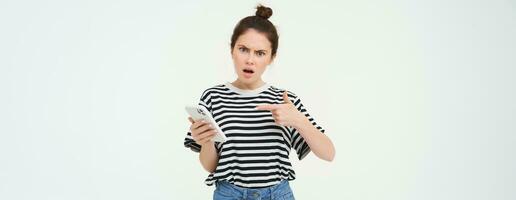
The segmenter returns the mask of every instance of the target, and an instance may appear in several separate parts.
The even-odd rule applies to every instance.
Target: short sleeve
[[[292,137],[291,142],[292,146],[296,151],[298,159],[301,160],[308,155],[311,151],[311,150],[307,143],[298,131],[297,129],[293,128],[292,127],[291,132]],[[295,99],[294,104],[297,109],[302,113],[305,115],[315,128],[323,133],[325,132],[325,129],[318,124],[315,120],[309,113],[306,108],[303,104],[300,98],[296,96]]]
[[[198,105],[203,106],[213,115],[211,99],[211,94],[212,94],[209,89],[204,91],[199,100],[199,101]],[[200,152],[201,148],[201,145],[197,144],[193,139],[190,131],[188,130],[185,138],[184,139],[184,145],[186,148],[190,148],[193,152]],[[221,145],[223,145],[219,142],[215,142],[215,147],[218,153],[219,151],[220,153]],[[189,124],[188,127],[190,126]]]

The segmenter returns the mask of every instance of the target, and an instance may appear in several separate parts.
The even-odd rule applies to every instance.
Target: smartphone
[[[203,120],[207,122],[212,125],[213,129],[215,129],[217,133],[216,133],[215,137],[212,138],[212,141],[217,142],[224,142],[228,139],[227,138],[213,118],[210,112],[203,106],[199,105],[194,105],[196,106],[185,106],[185,108],[187,112],[195,121],[199,120]]]

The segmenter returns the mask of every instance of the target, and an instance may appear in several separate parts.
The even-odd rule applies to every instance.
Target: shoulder
[[[205,98],[203,97],[209,96],[215,93],[223,93],[229,91],[229,89],[224,85],[226,84],[218,84],[207,88],[203,90],[201,97]]]
[[[296,93],[289,89],[285,88],[278,87],[274,86],[270,86],[269,89],[269,91],[273,93],[273,94],[277,96],[281,96],[282,97],[284,92],[287,91],[287,94],[290,100],[294,102],[299,101],[300,101],[300,99],[298,95]]]
[[[269,92],[270,91],[274,93],[283,95],[283,94],[286,90],[288,95],[290,98],[291,96],[293,97],[297,97],[296,93],[289,89],[285,88],[278,87],[274,86],[270,86],[269,88]]]

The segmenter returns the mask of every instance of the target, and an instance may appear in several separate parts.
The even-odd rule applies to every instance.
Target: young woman
[[[216,132],[205,122],[189,119],[191,123],[190,129],[184,141],[184,145],[196,152],[200,152],[199,157],[201,165],[210,173],[205,182],[209,186],[216,185],[213,197],[218,200],[233,199],[295,199],[287,181],[295,180],[295,174],[289,159],[290,149],[295,148],[298,159],[302,159],[312,150],[317,157],[331,162],[335,155],[335,150],[331,141],[324,133],[324,129],[316,123],[304,106],[299,96],[290,91],[272,86],[263,81],[261,77],[267,67],[275,58],[278,46],[278,35],[275,27],[268,19],[272,14],[272,9],[261,5],[257,7],[256,15],[243,18],[236,26],[231,37],[231,53],[236,73],[238,77],[235,81],[217,85],[207,89],[202,93],[199,104],[205,107],[212,115],[228,139],[225,143],[211,141]]]

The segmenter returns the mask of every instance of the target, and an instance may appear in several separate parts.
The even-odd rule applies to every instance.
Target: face
[[[265,70],[268,65],[272,62],[273,58],[271,54],[271,44],[265,35],[253,29],[249,29],[239,36],[232,50],[232,57],[236,72],[238,76],[238,81],[243,84],[248,85],[254,85],[259,84],[264,81],[262,81],[261,77]]]

